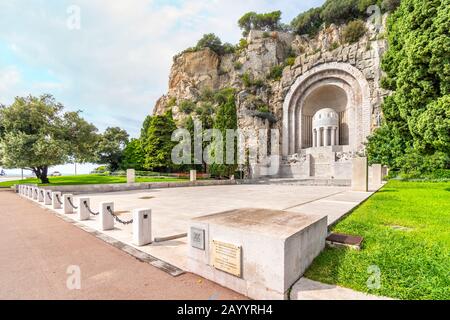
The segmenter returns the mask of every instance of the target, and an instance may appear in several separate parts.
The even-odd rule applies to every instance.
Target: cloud
[[[243,13],[250,11],[264,12],[279,9],[283,11],[287,22],[299,12],[323,2],[319,0],[296,2],[290,0],[272,1],[251,0],[247,1],[225,0],[152,1],[144,0],[113,1],[107,0],[67,0],[51,2],[43,0],[18,0],[0,2],[0,41],[6,44],[19,62],[20,66],[11,67],[0,74],[0,101],[11,101],[15,95],[29,94],[54,93],[56,98],[69,108],[77,110],[82,109],[86,118],[102,129],[109,125],[122,126],[133,135],[138,135],[143,119],[151,112],[157,99],[167,91],[168,78],[173,55],[196,42],[205,33],[214,32],[225,41],[236,43],[241,35],[236,22]],[[66,10],[74,4],[80,9],[80,29],[68,29],[68,21],[73,21],[73,11]],[[42,79],[28,70],[40,70],[48,75],[48,79]]]

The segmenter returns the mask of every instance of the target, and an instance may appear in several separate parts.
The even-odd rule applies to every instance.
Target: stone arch
[[[370,100],[370,88],[368,82],[361,71],[349,64],[336,62],[332,62],[319,65],[310,69],[297,78],[287,94],[283,104],[282,150],[282,155],[285,156],[298,152],[302,147],[301,126],[301,116],[305,101],[311,93],[320,88],[326,86],[334,86],[340,88],[345,92],[349,106],[348,120],[349,126],[349,144],[352,149],[356,150],[360,148],[370,132],[371,105]]]

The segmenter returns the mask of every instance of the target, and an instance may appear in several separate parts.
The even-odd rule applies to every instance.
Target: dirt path
[[[176,278],[111,246],[78,228],[65,222],[48,211],[25,199],[21,198],[10,191],[0,190],[0,299],[243,299],[244,297],[232,291],[192,274],[184,274]],[[71,290],[67,288],[67,279],[74,276],[67,273],[69,266],[79,267],[81,277],[81,290]]]

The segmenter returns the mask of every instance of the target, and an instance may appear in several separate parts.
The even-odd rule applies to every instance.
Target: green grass
[[[334,227],[332,231],[363,236],[364,240],[362,250],[358,251],[350,249],[326,248],[315,260],[306,273],[307,278],[327,283],[338,285],[373,294],[402,299],[450,299],[450,182],[411,182],[390,180],[379,192],[375,194]],[[367,271],[370,265],[379,266],[381,273],[381,287],[377,289],[369,289],[367,285],[368,278],[373,274]],[[410,229],[404,230],[396,230],[391,226],[402,226]]]
[[[87,175],[81,175],[53,177],[49,177],[50,184],[41,184],[39,180],[35,178],[31,178],[23,180],[6,181],[0,183],[0,188],[8,188],[15,184],[25,183],[34,184],[38,184],[43,186],[54,185],[70,185],[93,184],[107,184],[126,183],[126,177],[120,176],[108,176],[100,175],[91,174]],[[188,181],[188,180],[179,178],[167,177],[137,177],[135,182],[173,182]]]

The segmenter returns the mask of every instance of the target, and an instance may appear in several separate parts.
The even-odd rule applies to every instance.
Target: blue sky
[[[247,11],[266,12],[280,9],[283,13],[283,22],[287,23],[300,12],[322,4],[325,0],[305,0],[301,1],[283,0],[278,1],[258,0],[110,0],[0,0],[0,103],[8,105],[19,95],[51,93],[70,110],[82,110],[85,118],[102,130],[109,126],[119,126],[127,130],[131,136],[137,136],[143,120],[152,110],[157,99],[167,91],[168,78],[173,55],[192,45],[205,33],[214,32],[225,42],[237,43],[241,35],[236,21]],[[74,21],[80,21],[79,28],[70,28]],[[79,20],[73,10],[74,6],[79,12]]]

